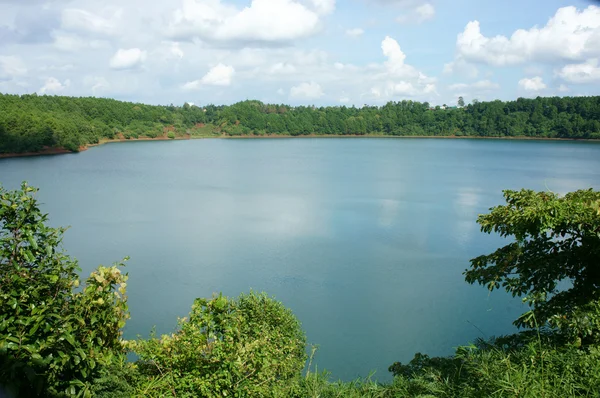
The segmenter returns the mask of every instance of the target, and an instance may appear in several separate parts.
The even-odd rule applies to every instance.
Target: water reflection
[[[320,344],[317,365],[332,370],[334,377],[350,379],[376,369],[380,378],[389,377],[385,369],[395,361],[408,361],[416,350],[439,356],[452,353],[453,348],[479,337],[513,331],[512,321],[522,310],[519,301],[464,282],[462,273],[471,257],[490,252],[505,242],[496,236],[479,233],[476,216],[502,201],[502,189],[550,189],[559,193],[581,188],[600,187],[600,146],[592,143],[544,143],[471,140],[355,139],[293,139],[289,140],[210,140],[109,145],[71,156],[0,160],[1,183],[13,189],[24,179],[41,188],[40,197],[54,225],[72,225],[64,244],[87,272],[100,263],[108,264],[129,254],[129,295],[132,318],[125,331],[126,338],[147,334],[155,324],[159,333],[169,332],[189,310],[194,298],[221,292],[233,296],[250,289],[263,290],[283,301],[300,319],[311,343]]]

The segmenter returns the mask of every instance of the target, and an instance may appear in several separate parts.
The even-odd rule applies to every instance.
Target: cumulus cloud
[[[520,29],[514,32],[510,38],[500,35],[489,37],[482,35],[479,21],[472,21],[467,24],[463,32],[458,35],[456,45],[457,57],[471,62],[483,63],[495,66],[504,66],[521,64],[530,61],[581,60],[591,55],[600,55],[600,46],[597,41],[600,37],[600,7],[591,5],[582,11],[573,6],[560,8],[543,28],[534,27],[528,30]]]
[[[167,33],[170,37],[182,40],[198,39],[206,41],[236,46],[253,44],[284,43],[312,35],[318,31],[320,26],[320,18],[323,14],[333,10],[335,2],[326,0],[312,0],[310,7],[297,1],[291,0],[253,0],[249,6],[241,9],[220,0],[183,0],[181,8],[175,10],[167,29]]]
[[[528,16],[530,22],[517,31],[498,26],[498,31],[491,32],[485,23],[470,26],[452,61],[443,66],[436,54],[443,53],[444,40],[430,41],[430,48],[417,50],[417,54],[408,53],[406,44],[397,37],[379,36],[373,44],[369,20],[348,22],[344,13],[335,13],[336,2],[331,0],[160,0],[155,2],[104,0],[11,0],[0,13],[0,91],[22,93],[40,89],[50,75],[54,78],[44,91],[83,95],[99,95],[155,103],[180,103],[192,99],[190,90],[235,86],[235,89],[210,89],[211,102],[230,103],[246,98],[258,98],[266,102],[317,103],[382,104],[388,101],[408,98],[435,103],[449,102],[458,97],[488,99],[517,97],[525,90],[516,83],[523,77],[543,76],[548,89],[526,93],[562,93],[561,84],[573,95],[593,93],[599,81],[600,32],[597,26],[597,7],[561,8],[543,4],[538,15]],[[441,23],[446,17],[435,0],[362,0],[358,6],[379,8],[378,24],[389,24],[400,14],[409,15],[412,23],[430,20]],[[358,36],[362,50],[350,58],[337,50]],[[514,71],[523,73],[500,89],[496,81],[507,80]],[[319,40],[299,40],[317,34]],[[519,65],[513,69],[499,69],[505,65]],[[539,15],[554,15],[551,21]],[[339,34],[325,37],[337,29]],[[323,29],[331,22],[332,29]]]
[[[364,34],[364,30],[361,28],[352,28],[354,29],[349,29],[345,31],[345,33],[347,36],[355,38],[358,37],[362,36]]]
[[[204,85],[223,86],[227,86],[231,85],[232,80],[235,73],[235,69],[231,66],[228,66],[220,63],[209,70],[208,73],[198,80],[188,82],[183,85],[183,89],[188,90],[195,90],[200,88]]]
[[[429,20],[433,19],[435,15],[435,7],[430,3],[426,3],[419,5],[415,6],[407,12],[401,15],[397,18],[397,22],[404,24],[409,23],[422,23]]]
[[[518,83],[519,87],[527,91],[539,91],[544,89],[547,88],[546,84],[544,83],[542,78],[538,76],[531,78],[525,78],[521,79]]]
[[[375,99],[388,99],[397,96],[407,96],[412,97],[429,94],[436,94],[435,79],[427,76],[412,66],[405,63],[406,54],[402,51],[398,41],[388,36],[381,42],[381,47],[383,54],[387,59],[383,65],[383,71],[373,76],[374,79],[382,82],[372,87],[369,95]]]
[[[119,49],[113,56],[110,60],[109,64],[110,68],[117,70],[135,69],[140,66],[145,60],[147,55],[146,51],[143,51],[138,48],[133,48],[129,49]]]
[[[570,64],[565,66],[557,73],[559,77],[570,83],[582,84],[587,83],[600,82],[600,68],[598,59],[591,59],[586,62],[578,64]]]
[[[426,3],[417,7],[415,10],[417,16],[419,21],[422,22],[433,18],[435,14],[435,10],[434,6],[429,3]]]
[[[60,82],[57,78],[49,77],[46,81],[44,85],[39,89],[39,94],[56,94],[61,92],[70,86],[70,80],[66,79],[64,82]]]
[[[463,76],[471,78],[476,78],[479,74],[478,68],[474,65],[467,62],[463,58],[458,58],[448,63],[444,64],[443,73],[449,75],[456,75]]]
[[[388,58],[387,65],[392,70],[401,70],[405,66],[404,63],[406,56],[403,52],[398,42],[394,39],[388,36],[387,35],[383,41],[382,40],[381,46],[384,56]]]
[[[84,85],[90,88],[93,94],[96,94],[100,92],[108,90],[110,87],[110,85],[106,78],[99,76],[89,76],[84,79]]]
[[[291,88],[290,91],[290,97],[298,99],[316,99],[323,96],[324,92],[319,84],[315,82],[305,82]]]
[[[422,88],[416,86],[411,82],[401,81],[397,83],[389,82],[385,87],[385,94],[388,96],[410,96],[408,97],[416,96],[422,94],[429,94],[435,92],[435,84],[428,84]],[[381,96],[382,92],[377,89],[371,91],[377,96]]]

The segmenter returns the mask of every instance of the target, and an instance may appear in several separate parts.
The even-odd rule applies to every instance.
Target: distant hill
[[[461,108],[430,107],[428,103],[410,101],[390,102],[383,106],[341,107],[288,106],[251,101],[240,102],[230,106],[209,105],[202,107],[186,104],[182,106],[157,106],[126,102],[102,98],[0,94],[0,154],[13,154],[46,151],[78,151],[90,145],[109,140],[142,138],[161,139],[195,136],[292,135],[364,135],[371,134],[397,136],[447,136],[600,139],[600,96],[586,97],[556,97],[529,99],[519,98],[515,101],[478,102]]]

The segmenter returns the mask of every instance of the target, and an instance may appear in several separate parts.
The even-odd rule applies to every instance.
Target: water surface
[[[0,181],[6,188],[16,188],[23,179],[41,188],[39,196],[53,226],[70,225],[64,245],[79,260],[86,275],[95,267],[130,255],[128,291],[132,318],[126,329],[126,338],[147,334],[155,324],[159,333],[171,332],[178,316],[186,316],[195,297],[207,297],[218,291],[234,297],[251,289],[268,292],[293,310],[302,323],[310,342],[320,346],[316,359],[319,369],[328,368],[335,377],[350,379],[377,369],[377,378],[388,379],[387,367],[395,361],[408,361],[417,350],[435,355],[451,354],[454,347],[481,337],[513,332],[511,321],[523,310],[518,299],[464,283],[462,274],[470,258],[490,252],[504,242],[497,237],[481,234],[475,221],[478,214],[503,201],[501,190],[527,188],[565,193],[579,188],[600,188],[600,144],[585,142],[404,139],[301,139],[213,140],[162,142],[139,142],[104,145],[79,154],[31,158],[0,159]]]

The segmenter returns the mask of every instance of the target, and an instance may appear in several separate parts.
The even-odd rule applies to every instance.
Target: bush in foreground
[[[293,314],[280,303],[262,294],[241,294],[238,299],[231,299],[220,295],[210,300],[202,299],[195,300],[189,319],[180,319],[179,330],[173,334],[132,342],[130,347],[141,359],[137,362],[139,371],[146,379],[141,388],[147,396],[210,397],[235,396],[291,396],[306,361],[305,346],[305,337],[298,321]]]
[[[77,262],[62,251],[60,246],[64,230],[46,227],[47,216],[40,212],[34,195],[37,190],[23,184],[21,191],[6,191],[0,187],[0,385],[15,395],[28,397],[60,395],[77,395],[90,396],[90,383],[101,367],[124,355],[125,351],[121,343],[121,330],[128,316],[125,289],[127,277],[116,267],[99,267],[87,280],[83,290],[75,291],[79,284]]]
[[[478,219],[484,231],[516,237],[514,242],[490,255],[474,259],[466,280],[497,288],[501,285],[531,304],[532,311],[519,318],[518,324],[533,330],[458,348],[454,357],[434,358],[419,353],[407,364],[396,363],[389,368],[395,379],[384,385],[367,378],[347,383],[330,381],[328,374],[309,371],[303,376],[306,340],[297,318],[280,303],[263,294],[243,294],[236,299],[220,296],[195,300],[189,318],[180,320],[178,328],[173,334],[126,342],[120,336],[128,314],[125,292],[127,278],[117,266],[97,268],[79,291],[78,264],[60,249],[64,229],[49,228],[34,196],[36,190],[24,184],[19,192],[0,189],[0,395],[7,389],[14,397],[96,396],[106,398],[131,397],[397,397],[600,397],[600,348],[598,344],[598,263],[600,243],[600,195],[594,191],[579,191],[565,196],[527,191],[506,191],[507,206],[500,206]],[[556,288],[561,280],[571,280],[572,287],[561,291]],[[127,362],[126,351],[139,355],[135,363]]]

